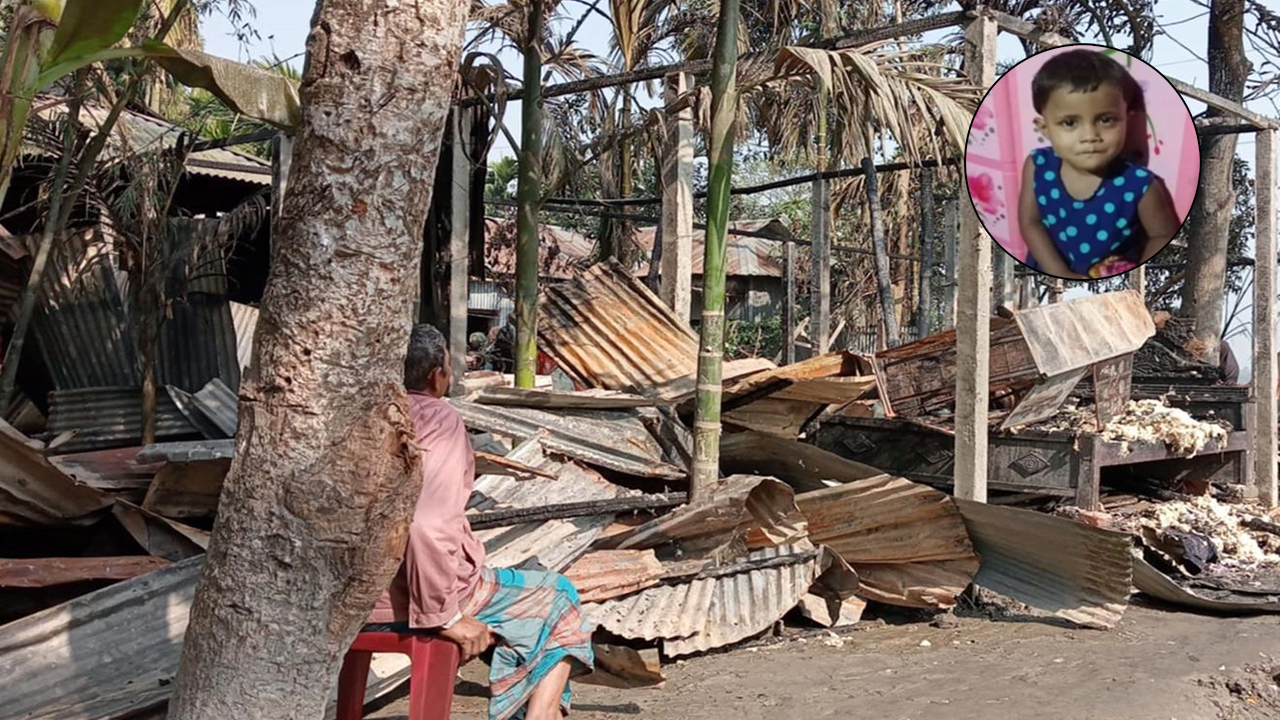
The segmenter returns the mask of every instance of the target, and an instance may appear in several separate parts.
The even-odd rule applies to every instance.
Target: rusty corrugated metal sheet
[[[232,391],[239,387],[240,371],[237,336],[227,295],[226,278],[219,267],[202,267],[191,277],[183,277],[182,270],[175,267],[173,281],[185,290],[185,301],[171,303],[170,315],[160,327],[157,375],[161,384],[175,386],[190,393],[197,393],[213,378],[221,378]],[[173,225],[174,237],[167,242],[191,243],[192,234],[214,232],[215,226],[199,221],[175,221]]]
[[[769,234],[777,239],[729,234],[726,239],[726,276],[731,277],[767,277],[782,278],[785,272],[783,255],[784,241],[792,238],[790,231],[781,220],[747,220],[731,222],[729,226],[734,230]],[[636,243],[640,247],[642,259],[638,264],[635,275],[643,276],[648,274],[648,260],[651,256],[656,232],[655,227],[645,227],[636,229]],[[694,276],[703,274],[705,255],[705,230],[695,229],[692,235],[693,242],[691,271]]]
[[[488,406],[451,398],[450,403],[459,411],[468,427],[522,439],[539,436],[546,449],[601,467],[638,476],[671,479],[684,479],[687,473],[668,462],[661,447],[645,427],[638,411],[561,411],[554,413],[528,408]]]
[[[570,229],[548,224],[539,224],[539,277],[556,279],[567,279],[575,276],[589,263],[595,252],[595,242],[588,237]],[[486,272],[493,276],[512,277],[515,273],[516,221],[489,217],[485,219],[486,239],[485,248]]]
[[[80,389],[57,390],[49,394],[50,409],[48,432],[54,436],[70,430],[78,431],[77,435],[58,447],[60,454],[140,444],[142,432],[141,389],[137,387],[92,387]],[[180,411],[166,392],[157,392],[156,422],[156,438],[180,439],[201,435],[198,431]]]
[[[750,531],[760,534],[774,544],[795,543],[806,536],[806,523],[796,504],[794,492],[789,486],[772,478],[747,475],[735,475],[721,481],[706,500],[684,505],[649,522],[610,536],[596,544],[601,549],[649,549],[677,540],[684,553],[700,554],[722,546]]]
[[[565,571],[565,575],[574,585],[582,602],[599,602],[627,595],[657,584],[665,569],[653,550],[593,550],[580,558]]]
[[[189,613],[204,558],[200,556],[130,579],[0,627],[0,687],[4,688],[6,716],[28,720],[58,720],[117,717],[162,705],[171,693]]]
[[[1104,360],[1136,351],[1155,333],[1154,324],[1141,295],[1135,291],[1121,291],[1045,305],[1015,313],[1014,318],[1040,371],[1046,376],[1054,376]]]
[[[146,555],[139,556],[12,559],[0,559],[0,587],[39,588],[91,580],[124,580],[157,570],[169,564],[167,560]]]
[[[845,483],[883,475],[881,471],[870,466],[850,460],[807,443],[773,437],[754,432],[729,433],[722,437],[720,447],[721,470],[725,472],[766,475],[779,478],[801,492],[823,489],[837,483]]]
[[[1108,628],[1117,624],[1127,607],[1134,573],[1130,534],[1100,529],[1075,521],[1031,511],[955,499],[982,562],[975,583],[1080,625]]]
[[[86,524],[96,520],[95,513],[110,505],[111,499],[84,483],[75,481],[66,473],[51,463],[42,453],[40,444],[30,440],[4,422],[0,420],[0,525],[43,525]],[[92,475],[86,471],[83,476]]]
[[[949,496],[931,488],[899,477],[883,475],[798,495],[796,501],[809,524],[810,540],[829,546],[854,568],[861,581],[858,595],[886,603],[911,607],[952,607],[978,570],[978,560],[959,512]]]
[[[626,638],[660,641],[666,657],[679,657],[727,645],[748,638],[769,628],[807,594],[825,567],[824,553],[811,551],[808,546],[779,546],[750,553],[749,561],[792,558],[790,563],[719,577],[703,578],[684,583],[653,587],[625,597],[598,604],[587,603],[582,608],[587,619],[612,633]]]
[[[687,322],[679,318],[651,291],[641,283],[623,273],[615,263],[597,265],[573,281],[550,287],[543,292],[538,330],[541,345],[563,370],[584,386],[645,394],[655,388],[690,376],[695,372],[698,341]]]

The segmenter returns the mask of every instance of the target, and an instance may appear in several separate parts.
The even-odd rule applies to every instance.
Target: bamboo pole
[[[733,160],[733,124],[736,113],[737,93],[735,80],[737,57],[737,32],[739,20],[739,0],[721,0],[712,75],[712,93],[713,111],[710,138],[708,217],[705,243],[703,304],[697,377],[697,399],[694,429],[694,447],[693,470],[690,480],[690,502],[697,502],[706,496],[719,477],[720,408],[722,389],[722,366],[724,343],[724,297],[726,278],[726,242]]]
[[[538,212],[541,201],[541,177],[542,127],[540,85],[541,77],[540,39],[542,30],[542,0],[532,0],[529,6],[527,32],[525,40],[522,109],[522,136],[518,164],[517,198],[516,299],[517,341],[515,353],[515,386],[522,388],[533,388],[536,383],[538,270],[539,242]]]

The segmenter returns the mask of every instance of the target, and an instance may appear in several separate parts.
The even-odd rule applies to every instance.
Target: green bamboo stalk
[[[707,198],[707,226],[705,243],[703,303],[697,376],[697,396],[694,435],[694,455],[690,489],[690,502],[697,502],[706,496],[719,479],[719,446],[721,431],[722,368],[725,333],[726,242],[734,148],[734,123],[737,101],[735,78],[738,55],[737,33],[739,21],[739,0],[721,0],[712,74],[713,112],[710,137],[709,178]]]
[[[522,136],[518,162],[516,273],[517,277],[516,298],[517,340],[515,354],[515,386],[522,388],[533,388],[536,381],[538,272],[539,238],[538,233],[538,212],[541,201],[541,168],[542,140],[540,40],[542,32],[542,0],[531,0],[528,11],[527,34],[525,39],[522,110]]]

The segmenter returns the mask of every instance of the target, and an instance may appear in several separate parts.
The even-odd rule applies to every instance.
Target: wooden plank
[[[992,272],[990,239],[982,229],[972,203],[960,200],[960,224],[958,260],[956,391],[956,441],[954,475],[956,497],[985,503],[987,497],[988,391],[990,364],[989,337]],[[964,36],[964,65],[971,82],[985,89],[994,82],[996,46],[996,24],[989,16],[981,16],[966,25]]]
[[[1021,401],[1000,426],[1001,431],[1041,421],[1053,416],[1087,371],[1085,367],[1046,379],[1034,387]]]
[[[785,270],[784,285],[784,338],[783,363],[787,365],[796,363],[796,333],[797,329],[796,304],[796,243],[788,240],[784,245],[784,266]]]
[[[1275,171],[1277,155],[1275,130],[1265,130],[1256,135],[1255,187],[1256,191],[1256,228],[1253,311],[1253,386],[1256,397],[1253,433],[1254,473],[1260,500],[1267,508],[1277,505],[1277,380],[1275,326],[1277,309],[1276,294],[1276,275],[1277,255],[1275,218],[1277,199],[1277,189]]]
[[[1121,356],[1097,363],[1092,366],[1092,375],[1095,398],[1095,408],[1099,426],[1104,426],[1113,419],[1123,414],[1127,408],[1131,396],[1133,363],[1133,353]]]
[[[150,556],[124,556],[120,557],[90,557],[11,559],[0,559],[0,587],[19,588],[38,588],[92,580],[124,580],[156,570],[169,564],[168,560]]]
[[[474,111],[461,110],[455,107],[451,113],[453,143],[452,148],[449,255],[450,259],[449,282],[449,346],[454,395],[460,392],[466,369],[467,327],[469,296],[469,264],[471,171],[466,141],[470,136],[470,122]]]
[[[142,504],[143,508],[169,518],[191,518],[212,517],[216,512],[220,493],[231,463],[230,459],[215,459],[185,463],[171,463],[164,466],[157,474]]]
[[[692,179],[694,152],[693,110],[690,103],[677,101],[694,87],[693,75],[678,73],[665,78],[664,101],[668,107],[678,106],[674,111],[669,111],[662,163],[662,216],[659,296],[679,317],[688,320],[691,316],[693,245],[693,184]]]

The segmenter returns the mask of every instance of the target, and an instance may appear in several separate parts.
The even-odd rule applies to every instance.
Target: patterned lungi
[[[524,717],[526,704],[535,686],[560,662],[567,659],[571,665],[571,676],[586,674],[592,670],[594,658],[590,641],[593,627],[582,619],[578,594],[572,583],[559,573],[482,568],[480,582],[461,611],[488,625],[496,636],[490,668],[489,720],[505,720]],[[563,712],[569,712],[571,694],[567,683],[561,701]]]

